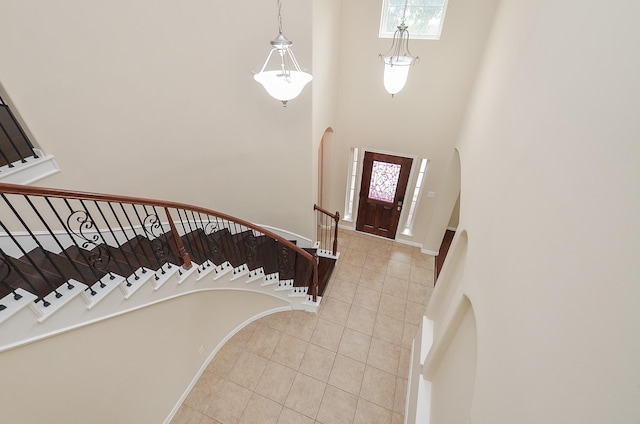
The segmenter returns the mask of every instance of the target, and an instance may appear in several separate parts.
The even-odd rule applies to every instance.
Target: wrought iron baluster
[[[70,256],[58,238],[42,216],[29,197],[25,195],[24,197],[27,202],[31,207],[33,211],[40,220],[49,233],[49,236],[53,238],[53,239],[60,249],[62,253],[76,272],[81,276],[83,275],[76,263]],[[90,268],[97,281],[101,278],[97,272],[94,268]],[[69,283],[69,289],[74,287]]]
[[[19,156],[21,163],[26,163],[26,160],[23,156],[12,138],[0,119],[0,129],[4,134],[6,138],[17,154]],[[3,155],[9,166],[9,167],[13,167],[14,166],[9,160],[3,153]],[[2,107],[1,104],[0,107]]]
[[[130,241],[127,237],[125,228],[122,224],[115,211],[112,205],[112,202],[106,202],[111,212],[124,236],[125,240],[127,240],[123,245]],[[131,245],[131,251],[133,254],[137,263],[142,264],[143,262],[140,258],[135,248]],[[111,225],[107,221],[105,216],[97,203],[96,204],[101,214],[103,219],[104,219],[107,226],[113,234],[113,231],[111,231]],[[142,267],[142,274],[145,274],[147,271],[145,267]],[[133,234],[135,239],[135,231],[132,227]],[[127,256],[124,251],[123,253],[125,257]],[[119,243],[116,238],[116,243],[119,244]],[[122,247],[122,245],[119,246]]]
[[[115,248],[120,249],[122,246],[119,241],[111,226],[107,220],[104,214],[97,201],[94,200],[93,203],[97,209],[105,224],[107,229],[114,241],[117,247]],[[135,266],[130,262],[129,257],[120,250],[121,253],[123,253],[122,256],[125,260],[131,267],[134,271],[133,272],[134,280],[139,280],[139,277],[136,272],[139,266]],[[142,274],[146,273],[146,269],[142,268]]]
[[[105,252],[107,258],[106,263],[102,258],[102,253],[105,251],[98,249],[98,256],[93,252],[87,251],[87,257],[82,254],[82,250],[84,250],[78,243],[73,234],[63,220],[58,211],[54,206],[49,198],[50,197],[44,197],[51,210],[54,214],[72,242],[75,246],[80,251],[81,255],[85,261],[91,268],[108,274],[111,280],[116,279],[112,272],[107,269],[109,263],[112,259],[108,251]],[[101,280],[100,282],[101,289],[106,286]],[[92,289],[90,294],[95,295],[95,293]]]
[[[93,266],[104,265],[101,269],[106,269],[110,263],[114,263],[121,276],[127,276],[129,272],[125,272],[121,264],[113,258],[111,251],[102,234],[95,224],[86,207],[80,199],[79,202],[84,210],[75,210],[71,205],[68,199],[64,197],[63,201],[67,205],[69,214],[66,221],[66,226],[73,235],[85,241],[79,247],[85,250],[90,250],[89,260]],[[78,224],[78,229],[75,233],[71,224],[75,220]],[[85,231],[91,231],[94,227],[96,233],[92,236],[85,234]],[[103,257],[107,258],[106,263]],[[94,246],[90,249],[89,246]]]
[[[65,274],[51,258],[50,254],[42,245],[23,219],[21,215],[17,211],[14,207],[12,203],[8,200],[4,193],[0,194],[5,202],[11,210],[16,218],[18,219],[23,227],[29,234],[32,239],[36,244],[43,252],[47,260],[52,266],[56,271],[58,275],[66,280],[68,289],[73,289],[74,287],[69,281]],[[63,296],[56,291],[56,297],[60,297]],[[25,254],[31,263],[34,263],[29,256]]]
[[[26,261],[28,261],[34,269],[42,278],[45,282],[51,291],[55,293],[56,298],[59,298],[63,296],[57,291],[57,288],[42,271],[40,267],[36,265],[32,259],[27,255],[27,253],[19,242],[15,238],[9,230],[1,220],[0,225],[7,234],[18,248],[22,254]],[[30,284],[28,279],[24,279],[34,291],[32,292],[37,295],[38,291]],[[44,301],[44,296],[39,297],[43,300],[43,306],[47,307],[51,304],[45,300]],[[19,274],[22,278],[24,276],[20,271]],[[18,268],[14,266],[14,269],[18,270]]]
[[[14,294],[13,299],[17,301],[23,296],[16,292],[15,288],[10,285],[7,281],[12,271],[17,273],[20,278],[31,288],[33,293],[37,292],[28,279],[26,279],[23,273],[13,265],[9,256],[0,248],[0,262],[6,266],[7,270],[4,275],[0,274],[0,281]],[[6,305],[0,305],[0,310],[6,309]],[[0,269],[2,269],[1,265]]]
[[[18,121],[16,117],[13,113],[10,107],[6,104],[2,98],[0,98],[0,107],[5,107],[9,116],[17,128],[26,144],[32,152],[34,159],[38,159],[39,157],[37,153],[33,144],[27,135]]]
[[[168,270],[172,268],[169,255],[170,249],[166,242],[163,230],[156,207],[150,207],[151,213],[146,205],[132,205],[133,210],[144,232],[145,236],[149,241],[151,250],[159,266],[159,270],[162,276],[166,274],[163,264],[166,262]],[[142,219],[137,206],[141,206],[146,216]],[[155,273],[154,277],[157,282],[161,278]]]
[[[144,234],[146,240],[149,240],[151,251],[154,257],[158,267],[161,271],[163,275],[166,272],[162,268],[163,263],[154,248],[151,240],[148,238],[146,233],[147,231],[143,221],[142,221],[135,204],[129,204],[135,214],[141,227]],[[121,209],[129,224],[133,231],[134,235],[136,234],[135,230],[135,226],[130,217],[130,213],[126,211],[123,204],[119,203]],[[141,249],[144,255],[147,256],[146,249],[141,244]],[[154,279],[159,280],[159,278],[156,274]],[[146,213],[146,207],[145,210]]]

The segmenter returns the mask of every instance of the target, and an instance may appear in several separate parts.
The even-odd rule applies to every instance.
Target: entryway
[[[356,230],[388,238],[395,239],[396,232],[401,214],[413,159],[386,154],[365,151],[364,155],[362,176],[358,211],[356,223]]]

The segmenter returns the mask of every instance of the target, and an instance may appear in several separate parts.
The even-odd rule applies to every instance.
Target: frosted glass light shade
[[[402,90],[406,83],[410,67],[413,62],[413,57],[407,56],[390,56],[388,57],[384,57],[384,86],[387,92],[393,96]]]
[[[303,89],[312,79],[312,75],[301,71],[289,71],[287,76],[280,70],[274,70],[272,71],[263,71],[254,75],[254,79],[261,84],[272,97],[283,102],[286,102],[297,97],[301,93]]]

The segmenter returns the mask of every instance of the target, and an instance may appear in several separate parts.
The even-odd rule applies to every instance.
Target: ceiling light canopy
[[[277,37],[270,42],[272,48],[260,72],[254,75],[254,79],[262,85],[270,95],[276,99],[281,101],[285,107],[288,101],[297,97],[302,91],[306,84],[312,80],[312,75],[302,71],[291,49],[292,42],[285,37],[282,32],[281,1],[278,0],[278,13],[279,33]],[[275,51],[279,57],[279,67],[274,70],[265,70]]]
[[[378,55],[383,59],[384,65],[384,84],[386,91],[392,95],[392,97],[403,89],[407,80],[410,67],[420,58],[412,56],[408,48],[409,37],[408,26],[405,24],[406,12],[408,0],[405,0],[405,4],[401,24],[397,26],[397,29],[394,34],[391,48],[386,53]]]

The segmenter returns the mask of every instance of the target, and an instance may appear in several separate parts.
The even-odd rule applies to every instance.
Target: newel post
[[[314,253],[313,261],[314,263],[312,277],[312,281],[311,290],[312,294],[313,302],[317,302],[318,291],[319,287],[318,286],[319,280],[318,276],[319,260],[319,256],[317,252]]]
[[[333,245],[333,255],[335,256],[337,255],[338,247],[338,225],[340,218],[340,216],[339,211],[336,211],[334,219],[335,221],[335,225],[334,232],[335,230]]]
[[[179,256],[182,260],[182,267],[186,270],[190,269],[192,265],[189,253],[186,250],[183,241],[179,235],[176,228],[172,218],[167,207],[164,207],[165,211],[178,251]]]

